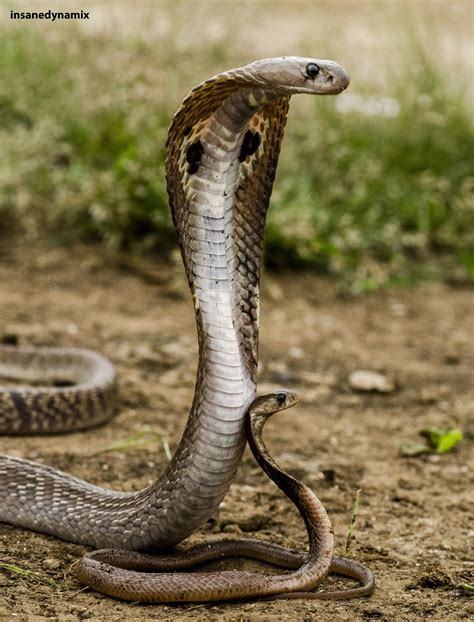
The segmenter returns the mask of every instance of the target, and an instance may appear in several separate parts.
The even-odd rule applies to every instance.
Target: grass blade
[[[461,583],[457,585],[457,588],[467,592],[474,592],[474,584],[462,583]]]
[[[360,497],[361,489],[357,490],[352,510],[351,520],[349,525],[347,534],[345,552],[348,553],[353,536],[355,525],[359,511],[360,507]]]
[[[111,444],[102,450],[104,452],[111,452],[132,449],[144,447],[153,443],[159,442],[162,444],[166,457],[170,461],[172,457],[168,441],[165,435],[161,433],[145,430]]]
[[[58,590],[62,589],[61,585],[52,579],[46,576],[40,575],[40,574],[23,568],[14,564],[6,562],[0,561],[0,570],[4,570],[14,574],[18,575],[23,578],[30,581],[34,581],[48,585]]]

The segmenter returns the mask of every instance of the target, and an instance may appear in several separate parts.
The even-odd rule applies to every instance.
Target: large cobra
[[[226,493],[238,467],[245,444],[245,414],[255,395],[258,345],[259,273],[263,230],[291,94],[337,94],[347,87],[349,80],[343,69],[332,61],[287,57],[262,60],[218,75],[195,87],[183,102],[170,127],[167,144],[166,174],[172,214],[195,307],[199,346],[199,360],[194,399],[184,434],[171,462],[163,475],[147,488],[131,494],[103,489],[38,463],[0,455],[0,520],[86,545],[137,550],[170,547],[186,538],[214,513]],[[0,433],[63,431],[71,422],[71,411],[79,407],[79,427],[84,427],[87,413],[98,423],[100,408],[114,392],[113,371],[104,360],[87,352],[66,351],[64,366],[59,352],[0,349],[0,365],[12,376],[24,377],[23,357],[37,358],[45,369],[50,356],[76,386],[57,389],[3,389],[0,393]]]

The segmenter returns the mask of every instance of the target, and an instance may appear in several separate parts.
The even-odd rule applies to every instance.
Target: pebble
[[[395,550],[401,555],[405,556],[409,556],[412,554],[412,550],[407,547],[401,546],[399,547],[395,547]]]
[[[336,384],[336,379],[334,375],[330,374],[324,374],[308,371],[301,371],[299,374],[300,380],[304,382],[311,385],[326,385],[330,386]]]
[[[267,278],[265,285],[265,294],[274,302],[279,302],[283,300],[285,296],[284,297],[284,292],[280,285],[275,281]]]
[[[171,386],[179,386],[182,375],[182,369],[172,369],[168,371],[163,373],[162,373],[160,377],[160,381],[162,385]]]
[[[395,388],[395,383],[392,379],[380,373],[367,370],[356,370],[349,376],[349,384],[352,389],[358,391],[370,392],[389,393],[393,392]]]
[[[243,532],[242,531],[239,526],[235,523],[229,523],[222,528],[222,532],[225,533],[241,534]]]
[[[397,302],[394,301],[390,306],[390,310],[393,316],[398,317],[404,317],[407,315],[407,311],[406,307],[403,303]]]
[[[293,346],[288,350],[288,354],[290,358],[297,359],[303,359],[305,355],[304,351],[301,347],[297,346]]]
[[[56,570],[60,568],[61,567],[61,563],[58,559],[52,558],[45,558],[42,563],[43,567],[49,570]]]
[[[185,338],[182,338],[177,340],[171,341],[165,344],[160,347],[160,351],[166,354],[177,358],[178,359],[185,359],[189,358],[190,354],[190,348],[191,344],[189,339]]]

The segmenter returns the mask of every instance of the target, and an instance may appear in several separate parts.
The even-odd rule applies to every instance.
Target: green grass
[[[410,457],[431,453],[435,451],[439,454],[444,454],[452,450],[463,440],[464,436],[462,431],[459,427],[445,428],[441,428],[430,426],[420,430],[418,434],[426,439],[426,443],[412,440],[405,441],[401,443],[400,450],[401,456]]]
[[[350,524],[349,524],[347,532],[345,549],[345,553],[348,554],[351,544],[354,538],[354,532],[356,523],[360,508],[360,501],[361,489],[357,489],[352,509]]]
[[[122,451],[130,449],[142,448],[148,445],[157,443],[157,442],[161,443],[168,461],[171,461],[172,457],[168,440],[165,435],[161,433],[145,430],[137,433],[129,437],[120,440],[108,446],[102,451],[107,452]]]
[[[36,572],[31,571],[11,563],[0,561],[0,571],[5,571],[10,574],[21,578],[28,582],[41,583],[48,585],[59,591],[62,590],[62,586],[49,577]]]
[[[189,63],[189,51],[172,41],[160,41],[160,62],[156,58],[156,48],[145,41],[92,37],[73,29],[56,30],[55,36],[19,29],[0,33],[0,145],[0,233],[70,243],[77,240],[102,242],[114,248],[127,248],[134,252],[152,250],[166,254],[175,244],[164,179],[164,144],[170,119],[189,87],[218,71],[246,61],[230,44],[193,48],[193,63]],[[420,278],[474,280],[474,130],[462,92],[454,92],[436,65],[415,42],[399,59],[407,65],[390,80],[390,90],[381,94],[398,100],[401,112],[393,118],[338,112],[335,98],[313,98],[310,105],[290,116],[266,231],[266,264],[275,268],[303,266],[337,275],[346,289],[358,294],[387,284],[410,283]],[[371,94],[370,85],[351,85],[351,92]]]

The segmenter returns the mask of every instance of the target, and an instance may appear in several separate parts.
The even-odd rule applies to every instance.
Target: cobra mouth
[[[324,70],[325,76],[323,89],[328,89],[324,92],[323,90],[319,91],[319,94],[336,95],[340,93],[346,89],[349,85],[350,79],[348,75],[342,68],[338,67],[339,68],[332,68]]]
[[[327,83],[330,84],[335,83],[334,88],[334,94],[340,93],[348,87],[350,83],[350,78],[346,73],[341,71],[338,75],[331,74],[327,79]]]
[[[349,81],[345,84],[341,85],[337,91],[336,90],[335,94],[338,94],[346,90],[349,85]]]
[[[342,83],[338,84],[336,83],[327,94],[334,95],[336,95],[346,90],[349,85],[349,78],[346,78]],[[333,79],[331,80],[327,80],[327,84],[332,84],[334,81],[334,76],[329,76]]]

